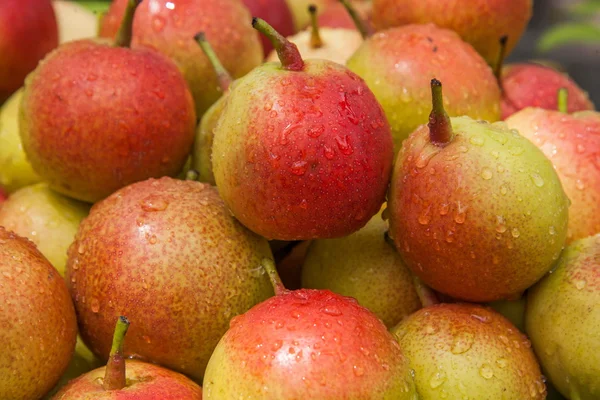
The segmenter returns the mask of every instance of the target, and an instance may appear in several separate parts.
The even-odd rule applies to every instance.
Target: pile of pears
[[[0,399],[197,399],[318,400],[549,399],[600,399],[600,117],[587,93],[566,74],[544,62],[504,63],[532,18],[532,0],[224,0],[108,0],[91,4],[69,0],[1,1],[0,8],[0,190]]]

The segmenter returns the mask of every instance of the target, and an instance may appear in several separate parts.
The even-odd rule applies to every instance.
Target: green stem
[[[434,291],[422,282],[422,280],[413,274],[413,285],[423,307],[428,307],[440,303],[439,299]]]
[[[302,71],[304,67],[304,62],[296,45],[289,41],[265,21],[260,18],[253,17],[252,22],[252,26],[267,37],[271,42],[277,53],[283,68],[292,71]]]
[[[232,77],[231,76],[220,61],[214,50],[205,36],[205,32],[198,32],[194,37],[194,38],[205,54],[209,60],[215,72],[216,72],[220,87],[225,92],[229,87],[232,81]]]
[[[279,275],[277,271],[276,266],[273,260],[268,258],[264,258],[261,264],[267,273],[274,289],[275,295],[280,295],[285,293],[288,291],[283,284]]]
[[[432,100],[432,110],[430,114],[428,126],[430,130],[430,141],[436,145],[442,147],[451,142],[454,136],[450,119],[444,108],[443,102],[442,83],[435,78],[431,80]]]
[[[320,36],[319,29],[317,14],[317,5],[311,4],[308,8],[309,14],[310,12],[311,24],[312,28],[311,33],[310,44],[313,49],[319,48],[323,46],[323,42]]]
[[[186,175],[185,180],[192,181],[198,181],[199,177],[199,173],[197,170],[193,169],[189,169],[186,173]]]
[[[558,111],[564,113],[568,113],[568,89],[566,88],[560,88],[557,92]]]
[[[120,316],[116,324],[113,340],[108,362],[105,368],[105,375],[103,383],[103,388],[108,391],[115,390],[120,390],[126,386],[126,374],[125,359],[123,353],[124,340],[130,323],[128,319],[124,316]]]
[[[353,21],[357,29],[360,33],[363,39],[367,39],[372,33],[370,27],[358,14],[356,10],[352,5],[349,0],[339,0],[346,9]]]
[[[116,36],[115,44],[120,47],[129,47],[131,43],[132,38],[133,22],[135,11],[141,2],[143,0],[128,0],[127,5],[124,16]]]
[[[502,87],[502,82],[501,78],[503,65],[506,55],[508,36],[504,34],[499,41],[500,45],[500,49],[498,57],[494,70],[494,74],[499,86]]]

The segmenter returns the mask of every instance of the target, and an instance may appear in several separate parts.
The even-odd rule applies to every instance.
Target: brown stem
[[[135,12],[142,0],[128,0],[126,10],[120,26],[116,36],[115,42],[116,46],[123,47],[129,47],[131,43],[132,37],[133,23]]]
[[[257,30],[263,34],[269,39],[276,51],[283,68],[292,71],[302,71],[304,67],[304,62],[296,45],[288,40],[278,32],[274,28],[261,18],[253,17],[252,22],[252,26]]]
[[[363,20],[349,0],[339,0],[346,9],[353,21],[357,29],[360,33],[363,39],[367,39],[368,37],[372,35],[372,30],[368,23]]]
[[[498,84],[502,89],[502,78],[501,80],[502,70],[506,54],[508,37],[506,34],[499,39],[500,49],[497,61],[494,70],[494,74],[496,78]]]
[[[216,72],[219,84],[224,93],[229,87],[232,81],[232,77],[231,76],[220,61],[214,50],[205,36],[205,32],[198,32],[194,37],[194,38],[205,54],[209,60],[215,72]]]
[[[432,110],[430,114],[428,126],[430,131],[430,141],[436,145],[442,147],[451,142],[454,136],[450,119],[444,108],[443,102],[442,83],[435,78],[431,80],[432,100]]]
[[[125,359],[123,353],[124,340],[130,323],[125,316],[120,316],[116,324],[113,340],[108,362],[105,368],[105,374],[103,384],[103,388],[108,391],[115,390],[120,390],[126,386],[126,372]]]
[[[310,14],[311,20],[311,27],[312,25],[311,33],[310,44],[313,49],[319,48],[323,46],[323,42],[320,36],[319,32],[319,28],[317,14],[317,5],[312,4],[307,8]]]

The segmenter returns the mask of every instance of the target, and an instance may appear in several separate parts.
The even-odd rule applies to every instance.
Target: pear
[[[431,85],[433,105],[429,124],[421,126],[405,141],[396,161],[388,196],[390,235],[407,266],[426,284],[435,290],[460,300],[484,302],[515,298],[540,279],[549,271],[564,247],[567,233],[569,201],[550,160],[530,141],[515,130],[509,130],[503,122],[493,124],[464,117],[449,118],[445,111],[441,82],[433,78]]]
[[[95,14],[81,4],[71,0],[53,0],[52,3],[57,20],[59,37],[59,44],[75,40],[88,38],[97,36],[99,27],[98,18]]]
[[[67,250],[73,241],[80,222],[89,213],[90,205],[64,196],[51,190],[46,183],[41,182],[37,184],[20,189],[11,195],[0,210],[0,225],[34,242],[38,248],[57,270],[63,277],[67,258]]]
[[[390,328],[397,324],[401,319],[411,314],[422,306],[413,284],[412,274],[404,264],[396,250],[384,239],[388,228],[379,212],[361,230],[343,238],[313,240],[308,248],[302,271],[302,288],[328,289],[336,293],[357,299],[360,304],[374,313]]]
[[[23,93],[23,88],[20,88],[3,104],[0,110],[0,184],[8,193],[13,192],[21,188],[41,181],[40,177],[33,169],[24,151],[19,133],[19,108]]]
[[[0,355],[0,399],[39,399],[52,389],[67,368],[75,347],[77,331],[76,315],[64,281],[57,271],[37,249],[32,242],[0,226],[0,297],[2,301],[0,309],[0,341],[2,348]]]
[[[490,309],[479,305],[464,303],[446,304],[442,303],[429,306],[421,309],[398,324],[392,331],[397,337],[400,345],[410,361],[410,367],[414,372],[414,380],[420,400],[454,399],[503,400],[546,399],[546,388],[540,368],[527,337],[501,315]]]
[[[600,398],[600,341],[598,335],[600,329],[600,234],[574,241],[564,251],[556,268],[540,282],[528,291],[525,319],[527,332],[545,373],[553,384],[565,397],[575,400],[588,400]]]

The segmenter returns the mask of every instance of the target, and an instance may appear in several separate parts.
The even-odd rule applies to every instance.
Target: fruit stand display
[[[598,51],[600,5],[593,0],[577,2],[568,12],[580,20],[538,28],[545,9],[529,0],[4,0],[0,1],[0,235],[0,400],[151,399],[364,400],[600,399],[600,115],[595,109],[597,84],[589,73],[575,80],[557,57],[533,57],[531,45],[550,53],[571,43],[583,56]],[[598,65],[590,57],[581,65]]]

